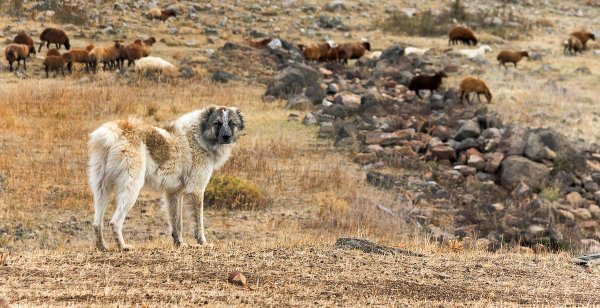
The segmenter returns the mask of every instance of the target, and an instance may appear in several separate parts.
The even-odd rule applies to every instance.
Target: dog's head
[[[235,143],[238,137],[238,132],[244,129],[245,125],[242,113],[235,107],[214,106],[206,108],[202,115],[201,122],[201,133],[205,142],[209,143],[210,145],[229,144]]]

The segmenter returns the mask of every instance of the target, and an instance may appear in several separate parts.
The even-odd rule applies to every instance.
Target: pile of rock
[[[430,63],[449,63],[443,58],[434,60],[413,55],[405,56],[402,47],[395,45],[383,51],[379,59],[361,59],[353,67],[332,64],[316,69],[300,64],[289,64],[269,85],[266,96],[287,99],[289,109],[309,110],[302,122],[307,125],[319,125],[319,137],[335,139],[336,146],[359,149],[353,160],[371,170],[383,165],[402,166],[408,161],[420,162],[431,161],[438,165],[439,174],[434,175],[441,186],[453,187],[455,193],[480,197],[468,202],[461,202],[451,205],[463,210],[474,204],[479,208],[487,208],[485,216],[493,215],[505,225],[501,229],[475,228],[475,236],[534,243],[543,238],[554,247],[562,246],[563,235],[558,229],[566,227],[569,235],[574,234],[596,241],[600,240],[595,219],[600,219],[600,154],[593,154],[593,150],[576,148],[562,135],[550,129],[531,128],[516,124],[505,125],[497,114],[477,105],[461,105],[455,88],[431,95],[429,99],[420,100],[405,87],[415,74],[432,72],[436,70]],[[461,235],[460,228],[477,222],[465,216],[454,219],[455,226],[444,226],[454,235]],[[516,206],[531,199],[543,200],[543,210],[520,214],[528,206]],[[489,196],[481,197],[482,187],[491,192]],[[456,66],[449,64],[444,68],[450,72],[456,70]],[[402,181],[391,181],[406,189]],[[512,219],[517,215],[530,220]],[[473,181],[481,183],[472,186]]]

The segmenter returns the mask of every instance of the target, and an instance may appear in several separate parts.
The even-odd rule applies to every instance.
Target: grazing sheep
[[[65,46],[66,50],[69,50],[71,46],[68,37],[64,31],[59,29],[51,28],[46,28],[40,35],[41,43],[38,51],[40,52],[45,41],[47,48],[50,48],[50,43],[54,43],[57,49],[60,49],[60,46],[63,45]]]
[[[154,8],[150,10],[149,10],[146,15],[149,19],[158,19],[162,21],[166,21],[168,18],[172,17],[176,17],[176,15],[177,15],[175,11],[168,10],[164,10],[159,8]]]
[[[455,26],[457,27],[452,28],[449,34],[449,44],[455,44],[462,43],[466,45],[470,45],[477,46],[478,41],[475,35],[471,29],[465,27],[459,26]]]
[[[583,50],[587,49],[586,45],[587,41],[591,39],[591,40],[595,40],[595,36],[593,33],[585,31],[577,31],[572,33],[569,35],[578,38],[581,42],[583,46]]]
[[[56,77],[58,74],[59,69],[62,73],[63,77],[65,76],[64,71],[64,67],[66,63],[65,57],[61,56],[47,56],[44,61],[43,64],[45,67],[46,77],[49,78],[49,71],[54,70],[57,72]]]
[[[120,46],[120,57],[119,61],[122,68],[126,59],[128,62],[128,66],[133,65],[135,61],[143,57],[144,57],[145,49],[141,40],[139,44],[135,42],[126,46]],[[138,41],[140,40],[136,40],[136,42]]]
[[[425,48],[409,47],[411,46],[404,48],[404,54],[406,55],[415,54],[419,55],[423,55],[429,51],[431,49],[429,48]]]
[[[46,56],[61,56],[61,54],[59,50],[55,48],[52,48],[48,50]]]
[[[472,77],[465,77],[460,84],[460,100],[462,104],[464,98],[466,97],[468,103],[471,104],[469,94],[474,92],[477,93],[478,101],[481,103],[480,95],[483,94],[486,98],[488,103],[490,103],[492,98],[492,94],[484,81],[480,79]]]
[[[568,39],[563,42],[564,49],[563,52],[564,54],[569,53],[574,54],[578,53],[578,52],[582,54],[583,52],[583,44],[580,39],[574,36],[570,36]]]
[[[245,40],[245,44],[253,48],[261,49],[266,48],[269,43],[271,42],[272,38],[273,37],[269,37],[259,41]]]
[[[310,43],[305,45],[300,43],[298,46],[301,51],[303,56],[305,60],[310,61],[319,61],[320,59],[328,54],[332,46],[328,43]]]
[[[15,60],[17,64],[16,70],[20,67],[20,61],[23,60],[24,68],[26,71],[26,59],[29,55],[29,46],[22,44],[10,44],[5,50],[5,57],[9,63],[9,69],[12,73],[13,67],[12,65]]]
[[[173,64],[159,57],[155,57],[149,56],[138,60],[135,64],[135,71],[139,73],[146,72],[150,72],[155,71],[160,73],[165,72],[173,72],[177,69]]]
[[[34,54],[35,56],[36,52],[36,51],[34,43],[32,38],[23,32],[18,33],[13,40],[13,43],[18,44],[23,44],[29,46],[29,55]]]
[[[72,72],[72,68],[74,63],[80,63],[85,65],[85,68],[87,72],[89,70],[90,56],[89,52],[87,50],[79,48],[74,48],[64,54],[63,55],[64,58],[67,64],[68,71],[71,73]]]
[[[358,59],[364,56],[365,52],[371,50],[371,46],[369,42],[364,41],[362,42],[355,42],[340,44],[340,49],[344,49],[343,54],[345,56],[342,60],[346,65],[349,59]]]
[[[429,90],[433,93],[434,90],[438,90],[442,83],[442,79],[448,77],[444,71],[440,71],[432,76],[421,75],[415,76],[412,78],[409,84],[409,90],[415,91],[416,95],[420,98],[422,98],[419,92],[421,90]]]
[[[106,70],[108,66],[108,68],[114,68],[120,57],[121,53],[120,54],[121,40],[114,40],[115,44],[111,46],[107,47],[96,47],[89,53],[90,57],[90,61],[92,69],[95,73],[98,63],[103,63],[103,70]]]
[[[486,52],[488,52],[492,51],[492,48],[488,45],[481,45],[479,48],[475,49],[460,49],[456,51],[452,51],[453,53],[465,56],[470,59],[473,58],[480,56],[483,57]]]
[[[517,67],[517,63],[524,57],[527,57],[529,60],[529,55],[527,51],[504,50],[502,50],[497,56],[497,60],[499,61],[499,65],[504,65],[506,69],[506,63],[514,63],[515,68]]]

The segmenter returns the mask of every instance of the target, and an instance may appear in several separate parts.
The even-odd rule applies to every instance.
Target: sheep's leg
[[[65,68],[61,67],[62,76],[65,77],[64,69]]]
[[[479,92],[477,92],[477,95],[478,101],[481,105],[481,101],[480,97],[481,93]]]
[[[43,47],[44,42],[43,40],[40,44],[38,52],[41,52],[42,47]]]
[[[9,71],[12,72],[13,70],[12,62],[10,60],[9,62]]]
[[[46,77],[49,78],[48,66],[45,66]]]
[[[24,66],[24,70],[27,70],[26,65],[26,58],[23,59]]]

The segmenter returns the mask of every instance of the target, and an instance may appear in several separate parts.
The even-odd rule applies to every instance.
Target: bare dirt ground
[[[197,67],[198,78],[188,81],[173,80],[161,83],[102,72],[88,79],[82,71],[63,78],[44,80],[39,57],[28,64],[30,79],[20,80],[3,68],[0,76],[0,301],[15,306],[234,306],[366,306],[600,306],[597,287],[600,269],[573,266],[569,259],[579,251],[534,253],[504,248],[495,253],[457,243],[435,243],[419,233],[421,227],[406,214],[421,207],[408,201],[400,191],[382,191],[365,183],[365,171],[350,161],[348,153],[336,151],[331,142],[316,138],[317,129],[287,119],[290,112],[282,109],[284,102],[265,103],[260,99],[265,87],[238,83],[224,86],[211,83],[205,68]],[[125,223],[125,236],[138,250],[126,253],[114,250],[100,254],[93,249],[91,229],[92,205],[85,172],[87,133],[105,121],[136,115],[151,123],[160,124],[183,113],[210,104],[236,105],[245,113],[248,127],[228,164],[216,174],[230,174],[256,183],[264,192],[270,203],[257,211],[207,210],[208,247],[187,247],[176,251],[172,246],[166,221],[160,207],[160,195],[144,191]],[[521,62],[519,70],[494,68],[480,73],[466,61],[460,71],[484,77],[495,92],[493,108],[510,120],[561,129],[569,135],[593,142],[599,141],[597,100],[595,88],[598,78],[597,56],[590,53],[577,57],[562,57],[559,42],[567,32],[587,25],[591,30],[600,26],[598,20],[564,14],[576,10],[576,4],[549,1],[547,5],[536,2],[523,8],[535,19],[548,18],[555,24],[550,30],[535,28],[528,36],[492,47],[529,48],[541,52],[552,70],[542,71],[540,62]],[[203,48],[217,49],[226,41],[242,41],[241,35],[232,35],[224,30],[215,43],[207,42],[201,30],[182,19],[175,22],[181,31],[176,35],[168,34],[170,23],[152,22],[114,15],[141,28],[130,33],[130,38],[142,33],[167,38],[166,43],[158,43],[152,52],[173,62],[186,57],[201,64],[209,60],[203,49],[177,44],[193,38]],[[372,22],[385,16],[383,6],[372,2],[365,8],[372,16],[366,19],[360,10],[350,10],[344,21],[352,26],[353,40],[367,35],[379,51],[394,42],[443,50],[448,47],[446,37],[424,38],[384,33]],[[333,249],[338,236],[358,236],[421,253],[426,256],[385,256]],[[319,39],[299,35],[296,14],[280,14],[273,23],[267,13],[258,17],[254,27],[270,30],[277,24],[283,29],[281,36],[295,42]],[[249,289],[226,282],[229,271],[240,270],[249,278]],[[108,36],[97,40],[74,38],[73,46],[81,47],[93,41],[100,45],[111,43]],[[42,30],[41,23],[28,20],[17,27]],[[207,25],[218,25],[221,15],[209,15],[202,21]],[[600,9],[586,5],[585,16],[596,16]],[[344,40],[342,31],[322,31],[337,39]],[[574,72],[579,66],[587,66],[592,74],[582,75]],[[445,88],[458,85],[458,76],[445,81]],[[393,210],[393,218],[377,209],[377,204]],[[2,24],[16,24],[13,18],[1,17]],[[416,4],[396,3],[396,7],[421,7]],[[495,52],[485,57],[495,64]],[[187,243],[192,243],[191,231],[187,229]],[[88,35],[98,29],[82,28]],[[438,1],[426,4],[439,9]],[[301,27],[313,25],[302,19]],[[213,6],[226,5],[214,0]]]

